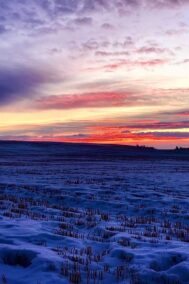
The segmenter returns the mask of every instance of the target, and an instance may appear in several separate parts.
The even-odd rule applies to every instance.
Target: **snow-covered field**
[[[51,149],[19,144],[6,147],[3,144],[0,148],[0,283],[35,284],[83,283],[90,284],[118,283],[145,284],[172,284],[189,283],[189,161],[181,159],[121,159],[102,157],[96,158],[73,154],[68,156],[64,153],[57,152]]]

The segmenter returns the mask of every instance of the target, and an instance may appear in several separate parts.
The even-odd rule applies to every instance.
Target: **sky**
[[[0,0],[0,140],[52,141],[69,142],[102,143],[153,146],[157,148],[175,148],[176,146],[189,147],[189,4],[189,0]]]

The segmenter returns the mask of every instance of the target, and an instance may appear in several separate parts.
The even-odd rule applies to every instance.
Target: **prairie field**
[[[0,148],[0,283],[20,284],[24,283],[31,284],[71,283],[102,284],[118,283],[131,284],[176,284],[189,283],[189,160],[183,157],[156,155],[136,153],[122,155],[122,152],[116,155],[117,148],[109,147],[107,155],[102,149],[95,146],[49,145],[26,143],[1,143]]]

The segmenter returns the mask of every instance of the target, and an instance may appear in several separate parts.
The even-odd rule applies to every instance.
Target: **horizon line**
[[[185,150],[189,150],[189,147],[184,147],[177,145],[173,148],[157,148],[153,146],[149,146],[137,144],[137,145],[119,144],[106,143],[88,142],[73,142],[57,141],[39,140],[14,140],[0,139],[0,143],[4,142],[21,143],[37,143],[62,144],[82,145],[97,146],[103,146],[121,147],[142,148],[154,150],[161,151],[166,151]]]

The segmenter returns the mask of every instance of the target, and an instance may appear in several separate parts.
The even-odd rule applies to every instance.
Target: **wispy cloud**
[[[126,105],[130,105],[134,104],[132,102],[136,103],[136,96],[130,92],[120,93],[122,92],[99,92],[97,93],[87,93],[64,95],[52,96],[41,98],[35,101],[35,107],[39,108],[40,109],[63,109],[86,108],[99,108],[114,107],[118,107]]]

